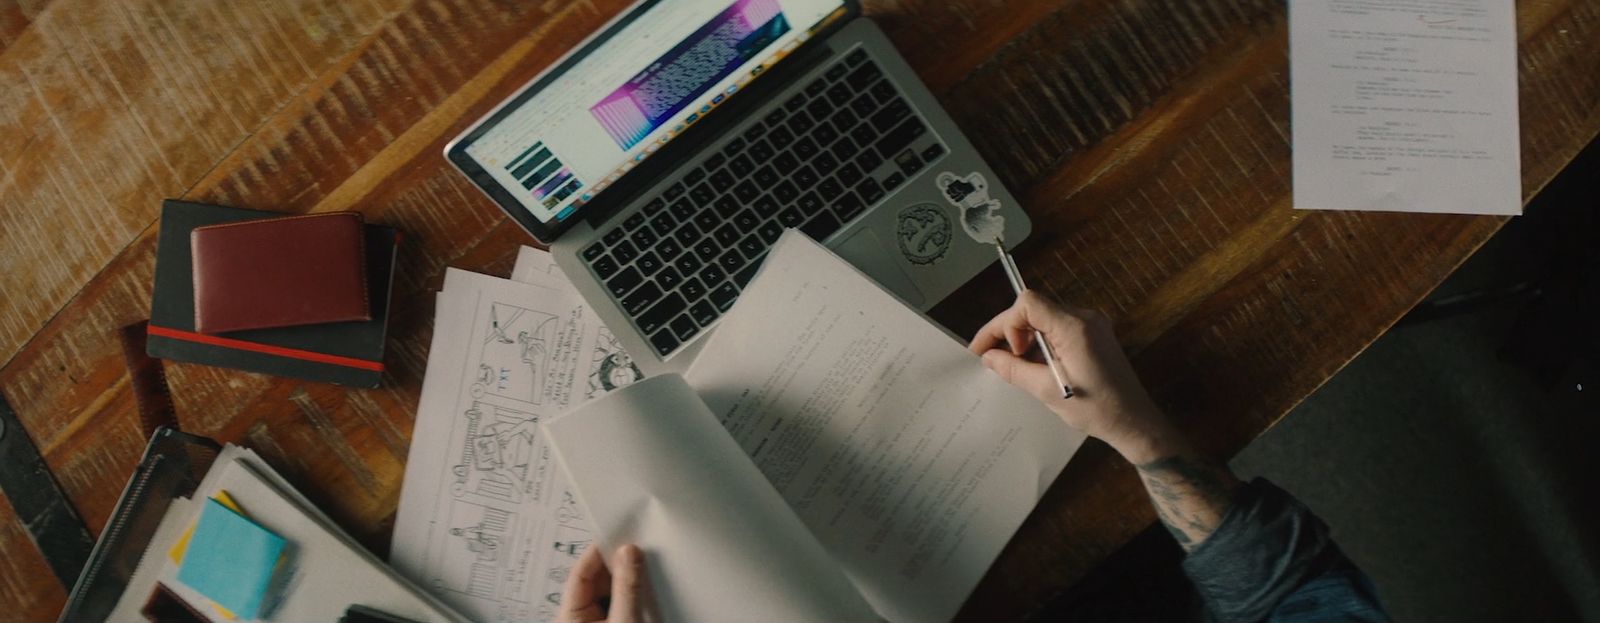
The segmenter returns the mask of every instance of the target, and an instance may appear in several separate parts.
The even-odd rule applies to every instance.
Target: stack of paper
[[[142,621],[139,610],[159,582],[192,606],[198,604],[239,604],[228,600],[236,596],[248,603],[253,598],[277,598],[280,602],[269,606],[271,621],[337,621],[352,604],[366,606],[391,615],[419,622],[462,621],[466,620],[400,576],[349,536],[250,450],[231,445],[224,448],[191,499],[177,498],[170,506],[110,619],[120,621]],[[267,547],[275,541],[289,549],[288,566],[274,575],[283,585],[259,594],[249,591],[232,596],[195,589],[216,589],[194,575],[195,569],[225,575],[239,581],[241,546],[248,542]],[[214,525],[201,513],[232,512],[222,501],[227,500],[246,512],[244,525],[230,518]],[[223,537],[232,539],[224,550],[207,530],[225,528]],[[231,613],[239,620],[250,620],[244,612],[213,613],[216,620],[228,620]],[[228,591],[248,584],[228,582]]]
[[[434,332],[391,548],[391,564],[446,602],[479,621],[551,621],[557,613],[562,587],[574,562],[592,540],[591,528],[537,425],[590,399],[643,378],[639,370],[543,251],[523,248],[511,281],[452,269],[437,300]]]

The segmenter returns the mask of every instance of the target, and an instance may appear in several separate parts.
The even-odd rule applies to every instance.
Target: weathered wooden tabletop
[[[429,343],[433,295],[448,265],[505,276],[525,235],[440,158],[442,144],[623,7],[623,1],[333,0],[0,0],[0,385],[93,532],[100,531],[143,445],[114,330],[148,315],[159,202],[169,197],[293,213],[353,209],[405,231],[384,389],[359,391],[192,365],[168,366],[174,400],[185,430],[252,446],[375,551],[386,551]],[[1488,217],[1298,212],[1291,210],[1287,28],[1283,0],[882,0],[868,8],[1031,213],[1036,231],[1016,254],[1029,282],[1069,302],[1106,309],[1157,399],[1210,451],[1229,456],[1267,428],[1371,342],[1500,227],[1502,220]],[[1073,581],[1154,519],[1131,468],[1092,442],[1070,464],[967,604],[965,619],[1012,620]],[[1518,1],[1524,198],[1534,194],[1600,131],[1600,0]],[[53,619],[65,597],[5,502],[0,507],[0,618]],[[967,333],[1011,298],[996,274],[959,291],[935,316]]]

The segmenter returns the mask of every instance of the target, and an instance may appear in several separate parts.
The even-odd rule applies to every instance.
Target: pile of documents
[[[648,553],[656,602],[666,620],[737,621],[756,611],[770,621],[848,620],[939,621],[950,620],[1084,438],[1036,400],[995,376],[956,339],[812,239],[792,230],[778,240],[762,269],[683,374],[643,379],[544,253],[525,249],[511,281],[451,270],[437,302],[435,331],[391,548],[391,564],[464,613],[480,621],[551,621],[558,610],[563,583],[585,548],[636,543]]]
[[[191,498],[174,498],[109,619],[116,621],[143,621],[152,604],[177,603],[209,620],[337,621],[354,605],[410,621],[423,622],[462,621],[461,617],[389,568],[346,533],[249,449],[228,445],[221,452]]]
[[[437,300],[433,339],[393,536],[390,563],[474,620],[484,621],[550,621],[554,618],[567,573],[595,535],[537,425],[593,398],[641,379],[642,374],[544,251],[524,247],[510,280],[450,269]]]

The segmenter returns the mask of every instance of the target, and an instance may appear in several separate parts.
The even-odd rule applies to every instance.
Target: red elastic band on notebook
[[[192,342],[320,363],[343,366],[378,372],[382,372],[384,367],[383,363],[303,350],[270,345],[156,326],[152,324],[148,326],[148,333],[152,335]]]

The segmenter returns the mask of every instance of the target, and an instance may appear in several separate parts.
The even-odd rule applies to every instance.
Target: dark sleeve
[[[1239,488],[1220,526],[1187,556],[1183,566],[1213,617],[1221,621],[1387,621],[1370,580],[1339,549],[1329,536],[1328,527],[1295,498],[1266,480],[1258,478]]]

